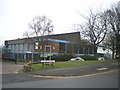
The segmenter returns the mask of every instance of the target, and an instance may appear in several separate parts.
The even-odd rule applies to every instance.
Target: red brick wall
[[[55,42],[47,41],[43,41],[45,42],[40,42],[39,45],[39,49],[35,49],[35,52],[44,52],[45,50],[45,46],[50,45],[51,47],[51,52],[59,52],[59,43]],[[43,48],[40,48],[41,47]]]

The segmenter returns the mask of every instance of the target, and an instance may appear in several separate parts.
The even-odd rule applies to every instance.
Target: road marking
[[[6,71],[2,70],[1,74],[13,74],[11,73],[16,74],[18,74],[20,69],[18,69],[13,71],[9,72],[11,71]]]
[[[95,70],[101,70],[99,71],[104,70],[109,69],[107,68],[98,68]]]
[[[93,76],[97,75],[110,73],[113,72],[118,71],[118,69],[113,70],[107,71],[104,72],[91,74],[80,76],[75,76],[78,77],[84,77]]]
[[[13,71],[15,72],[3,72],[0,74],[18,74],[20,72],[17,71]]]
[[[37,75],[33,75],[33,77],[46,78],[66,78],[63,76],[47,76]]]
[[[65,76],[67,77],[63,76],[48,76],[36,75],[34,73],[33,77],[44,78],[74,78],[83,77],[94,76],[100,74],[98,75],[103,74],[105,74],[117,71],[120,69],[115,69],[113,70],[107,71],[99,73],[87,74],[88,75],[76,76]]]

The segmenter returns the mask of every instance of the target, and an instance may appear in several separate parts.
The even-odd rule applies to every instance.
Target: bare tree
[[[38,36],[49,35],[53,33],[53,25],[51,20],[45,16],[37,16],[33,18],[33,19],[29,24],[29,26],[30,30],[24,32],[23,35],[23,36],[28,38],[32,36]]]
[[[33,34],[28,31],[26,31],[23,33],[23,37],[29,38],[29,37]]]
[[[120,2],[117,3],[117,4],[110,9],[105,12],[107,16],[107,21],[109,24],[114,33],[115,37],[116,45],[116,58],[120,53],[119,50],[120,52],[119,46],[120,46],[119,42],[120,38],[119,40],[120,36],[119,38],[120,34]]]
[[[106,48],[106,49],[110,49],[112,52],[112,59],[115,59],[115,55],[116,47],[115,35],[113,31],[109,31],[111,32],[108,32],[105,39],[102,43]]]
[[[34,30],[32,31],[33,33],[32,34],[36,36],[40,36],[52,34],[53,30],[53,25],[51,20],[45,16],[38,16],[34,18],[33,19],[31,23],[29,23],[29,25],[30,29]]]
[[[36,38],[32,38],[38,40],[39,37],[37,36],[40,36],[49,35],[53,33],[53,25],[51,20],[45,16],[37,16],[35,17],[34,17],[32,21],[29,23],[29,28],[31,28],[27,31],[23,33],[23,36],[28,38],[32,36],[32,37],[36,36]],[[37,43],[32,43],[35,44],[36,48],[37,46],[39,50],[40,49],[39,45],[39,41],[35,42]],[[43,37],[41,37],[42,42],[43,41]],[[42,49],[43,51],[44,53],[44,48]],[[28,43],[30,43],[29,41]],[[39,54],[38,56],[40,56]]]
[[[93,13],[91,10],[90,13],[88,17],[84,17],[86,21],[87,22],[83,25],[81,25],[82,32],[81,32],[84,36],[86,38],[93,44],[94,52],[95,59],[97,56],[97,45],[99,45],[104,39],[106,35],[107,31],[107,24],[106,19],[102,13],[96,12],[98,13]]]

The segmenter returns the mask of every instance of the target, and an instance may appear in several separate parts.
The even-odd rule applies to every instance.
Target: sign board
[[[54,64],[55,60],[41,60],[41,62],[44,68],[45,64],[46,65],[52,65],[53,68],[53,62]],[[52,64],[50,64],[50,63],[51,63]]]
[[[55,62],[55,60],[41,60],[41,62]]]

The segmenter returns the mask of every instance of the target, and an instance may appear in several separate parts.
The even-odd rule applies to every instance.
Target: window
[[[8,45],[8,49],[11,49],[12,45]]]
[[[45,45],[45,52],[50,52],[51,54],[51,45]]]
[[[38,42],[36,42],[35,45],[35,49],[38,49]]]
[[[42,49],[42,46],[40,46],[40,49]]]

